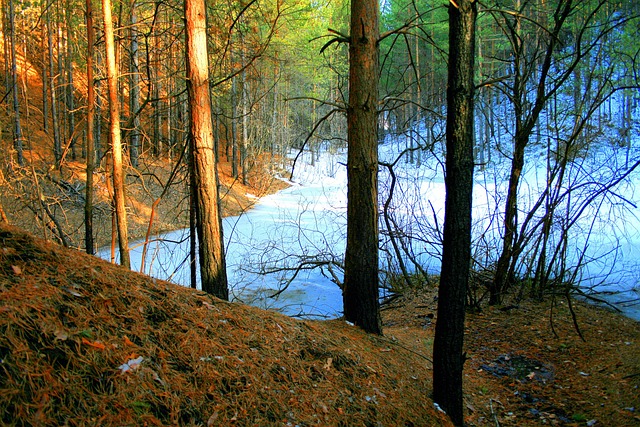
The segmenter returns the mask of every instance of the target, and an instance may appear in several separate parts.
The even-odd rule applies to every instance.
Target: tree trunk
[[[506,24],[509,29],[508,35],[512,41],[514,78],[509,97],[513,103],[515,125],[514,136],[514,146],[505,209],[503,243],[502,251],[498,260],[494,279],[489,288],[490,297],[489,305],[501,304],[503,295],[512,283],[517,261],[522,249],[518,243],[518,189],[522,172],[525,164],[525,151],[539,117],[548,100],[572,74],[581,57],[577,56],[571,60],[569,66],[555,75],[551,86],[547,88],[547,79],[552,68],[552,58],[556,51],[565,22],[575,8],[573,1],[565,1],[558,4],[553,16],[554,26],[548,38],[549,42],[544,48],[545,52],[535,85],[535,95],[533,100],[529,100],[527,73],[523,70],[526,52],[521,35],[521,19],[518,14],[515,23]],[[526,106],[531,106],[528,112]]]
[[[120,258],[120,264],[130,269],[130,260],[128,242],[128,229],[125,203],[122,150],[120,123],[120,117],[118,97],[117,66],[116,68],[114,35],[110,0],[102,0],[104,20],[107,69],[107,75],[109,102],[110,130],[109,134],[113,161],[113,173],[114,199]]]
[[[92,0],[86,0],[87,49],[87,107],[86,130],[86,187],[84,213],[85,215],[85,249],[88,254],[94,254],[93,225],[93,173],[95,166],[94,128],[95,106],[95,96],[93,70],[94,42],[93,15]]]
[[[129,115],[133,117],[130,138],[129,155],[132,167],[137,168],[139,164],[139,156],[140,134],[139,132],[140,122],[138,111],[140,107],[139,70],[139,55],[138,50],[136,5],[135,0],[131,6],[131,14],[130,18],[131,26],[131,38],[130,67],[131,71],[130,80],[130,108]]]
[[[381,334],[382,330],[379,309],[378,230],[377,189],[378,163],[377,142],[377,114],[379,67],[379,3],[375,0],[351,0],[351,38],[349,50],[350,54],[348,124],[348,153],[347,166],[348,188],[347,219],[347,243],[345,257],[345,271],[343,295],[345,319],[371,333]]]
[[[209,82],[206,31],[206,14],[204,0],[184,0],[186,31],[187,85],[190,110],[190,120],[191,172],[194,176],[196,213],[202,290],[228,301],[228,291],[221,218],[219,201],[217,167],[215,160]]]
[[[59,168],[62,157],[62,150],[60,136],[60,130],[57,109],[57,96],[56,77],[57,73],[55,72],[53,55],[54,51],[53,46],[53,40],[50,16],[51,10],[46,12],[48,40],[49,66],[50,89],[51,103],[51,111],[53,134],[53,148],[55,164],[56,168]]]
[[[65,12],[66,20],[66,35],[65,39],[66,51],[65,66],[67,79],[65,93],[66,112],[65,116],[67,121],[69,148],[71,152],[71,157],[74,162],[77,158],[77,151],[75,129],[75,112],[74,85],[72,61],[73,57],[73,44],[70,40],[71,28],[71,12],[72,8],[67,0]]]
[[[445,182],[446,190],[442,264],[439,289],[438,312],[435,334],[433,360],[433,398],[447,413],[455,425],[463,425],[463,392],[462,376],[465,357],[463,351],[466,291],[471,263],[471,218],[474,163],[473,152],[474,84],[473,80],[475,52],[475,24],[477,13],[475,0],[459,0],[456,5],[452,2],[449,6],[449,64],[447,94],[446,153],[446,167]]]
[[[14,148],[16,152],[17,161],[20,166],[24,166],[23,147],[23,137],[20,116],[17,77],[16,50],[15,12],[14,11],[14,0],[9,0],[9,14],[11,61],[11,89],[13,97],[14,127]]]

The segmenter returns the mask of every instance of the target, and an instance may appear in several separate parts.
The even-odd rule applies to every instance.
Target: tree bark
[[[125,203],[122,150],[118,93],[117,74],[113,25],[110,0],[102,0],[102,4],[104,19],[106,53],[109,102],[110,129],[109,136],[111,144],[113,164],[113,172],[114,200],[120,258],[120,264],[130,269],[130,260],[128,242],[128,229]]]
[[[446,167],[445,184],[446,190],[442,264],[438,304],[438,319],[436,325],[433,360],[433,398],[447,413],[455,425],[463,425],[463,392],[462,375],[464,360],[463,348],[466,293],[471,261],[471,218],[474,160],[473,153],[474,81],[476,0],[458,0],[457,4],[452,2],[449,6],[449,53],[447,101],[446,148]]]
[[[57,73],[55,71],[53,53],[54,55],[53,43],[53,39],[50,14],[52,13],[51,10],[46,12],[46,19],[48,43],[49,63],[50,92],[51,100],[51,111],[53,134],[53,149],[56,168],[59,168],[62,157],[62,150],[58,117],[57,108],[57,98],[56,77]]]
[[[130,109],[129,113],[132,118],[132,128],[130,137],[129,156],[132,167],[137,168],[139,164],[139,157],[140,135],[139,131],[140,121],[138,110],[140,108],[139,67],[139,62],[138,41],[137,36],[138,32],[137,25],[136,2],[134,0],[131,6],[131,13],[130,17],[131,29],[130,28],[131,37],[130,70],[131,68],[130,83]]]
[[[93,173],[95,166],[94,122],[95,114],[95,95],[93,71],[94,42],[93,13],[92,0],[86,0],[87,49],[87,107],[86,130],[86,187],[84,213],[85,215],[85,249],[88,254],[94,254],[93,223]]]
[[[191,172],[194,176],[196,215],[199,249],[199,254],[202,290],[228,301],[228,291],[218,187],[217,165],[215,159],[211,107],[211,98],[209,86],[209,69],[206,34],[206,13],[204,0],[184,0],[186,31],[187,86],[190,111],[190,120]]]
[[[16,51],[16,36],[15,23],[14,0],[9,0],[9,16],[11,55],[11,87],[13,98],[14,126],[14,148],[16,152],[17,161],[20,166],[24,166],[23,147],[23,136],[20,117],[17,76]]]
[[[381,334],[382,330],[379,308],[378,231],[377,187],[378,173],[377,130],[377,114],[379,67],[379,3],[375,0],[351,0],[351,34],[350,39],[349,102],[347,118],[348,126],[348,153],[347,166],[348,188],[347,219],[347,241],[345,257],[345,273],[343,293],[344,311],[345,319],[371,333]]]

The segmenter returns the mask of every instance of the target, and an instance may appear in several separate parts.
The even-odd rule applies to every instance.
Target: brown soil
[[[430,374],[427,361],[390,338],[371,336],[341,321],[304,321],[242,305],[224,302],[198,291],[149,278],[84,254],[35,239],[20,230],[0,225],[0,368],[0,425],[64,425],[139,426],[143,425],[272,426],[314,425],[331,426],[450,425],[443,414],[435,410],[428,398]]]
[[[528,301],[517,307],[488,308],[481,312],[468,314],[465,344],[468,359],[465,366],[464,381],[466,412],[466,423],[470,426],[526,426],[545,425],[606,426],[640,426],[640,323],[613,312],[576,301],[571,302],[583,341],[577,332],[566,300],[540,302]],[[430,355],[436,318],[436,291],[432,289],[401,298],[384,311],[385,335],[390,338],[397,337],[399,342]]]

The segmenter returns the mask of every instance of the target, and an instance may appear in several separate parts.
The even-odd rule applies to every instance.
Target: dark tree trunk
[[[195,192],[194,192],[199,249],[199,254],[202,290],[223,299],[228,300],[228,290],[219,199],[217,168],[215,160],[208,70],[209,66],[207,54],[205,0],[185,0],[187,79],[190,113],[190,120],[191,172],[194,176]]]
[[[48,40],[49,68],[51,107],[51,111],[53,134],[53,149],[56,168],[60,168],[60,163],[62,159],[62,150],[60,132],[60,128],[57,110],[57,97],[56,76],[57,74],[54,67],[54,59],[53,38],[50,18],[51,10],[46,12]]]
[[[9,0],[9,23],[10,27],[11,61],[11,80],[13,100],[14,124],[14,147],[17,157],[17,161],[20,166],[24,166],[23,147],[23,137],[20,116],[17,77],[16,52],[16,36],[15,23],[14,0]]]
[[[379,29],[379,3],[375,0],[351,0],[351,27],[349,85],[348,130],[348,157],[347,164],[348,186],[347,227],[347,243],[345,257],[345,273],[343,295],[345,319],[361,327],[367,332],[381,334],[382,330],[379,309],[378,280],[378,225],[377,192],[378,159],[377,146],[377,112],[379,69],[379,51],[378,47]]]
[[[92,0],[86,0],[87,49],[87,107],[86,130],[86,187],[84,212],[85,214],[85,249],[88,254],[94,254],[93,223],[93,172],[96,164],[95,157],[94,130],[95,104],[95,95],[93,71],[94,41],[93,15]]]
[[[551,71],[552,59],[560,40],[560,35],[565,23],[575,7],[573,1],[559,2],[553,16],[554,26],[550,33],[535,85],[535,96],[532,102],[525,87],[529,84],[526,73],[522,70],[526,52],[522,44],[520,16],[516,16],[515,22],[507,24],[509,38],[512,39],[514,79],[509,96],[513,103],[515,120],[514,145],[505,209],[503,247],[497,263],[495,278],[489,287],[490,298],[490,305],[501,304],[504,294],[513,282],[516,265],[522,249],[518,241],[518,190],[525,163],[525,152],[530,140],[533,130],[544,107],[549,99],[573,73],[573,71],[583,57],[584,53],[577,54],[571,61],[567,69],[554,76],[552,83],[548,88],[547,79]],[[528,112],[526,108],[527,104],[531,106]]]
[[[473,153],[474,83],[475,25],[477,13],[475,0],[461,0],[449,5],[449,64],[447,94],[446,153],[446,170],[445,181],[446,191],[442,265],[439,289],[438,310],[434,344],[433,365],[433,398],[447,413],[456,425],[463,425],[463,393],[462,374],[465,356],[463,350],[466,293],[471,261],[471,218],[474,160]]]

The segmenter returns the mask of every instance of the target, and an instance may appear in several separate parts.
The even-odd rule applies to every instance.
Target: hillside
[[[32,238],[23,232],[3,225],[0,229],[1,338],[0,412],[3,425],[333,425],[448,425],[443,415],[435,410],[428,398],[430,372],[424,359],[395,345],[391,339],[369,336],[341,321],[322,322],[302,321],[242,305],[223,302],[200,292],[145,277],[80,253]]]
[[[295,319],[235,303],[223,302],[201,292],[146,277],[73,250],[37,239],[18,229],[0,223],[0,367],[0,412],[3,425],[221,425],[425,426],[450,425],[428,398],[431,388],[431,351],[435,305],[433,288],[406,295],[384,309],[385,337],[370,336],[340,320],[319,322]],[[566,305],[558,301],[553,311],[553,335],[548,304],[530,304],[508,310],[489,310],[468,316],[465,386],[466,419],[469,426],[585,425],[594,426],[631,426],[640,425],[640,324],[613,313],[577,302],[574,307],[585,343],[578,338]]]

